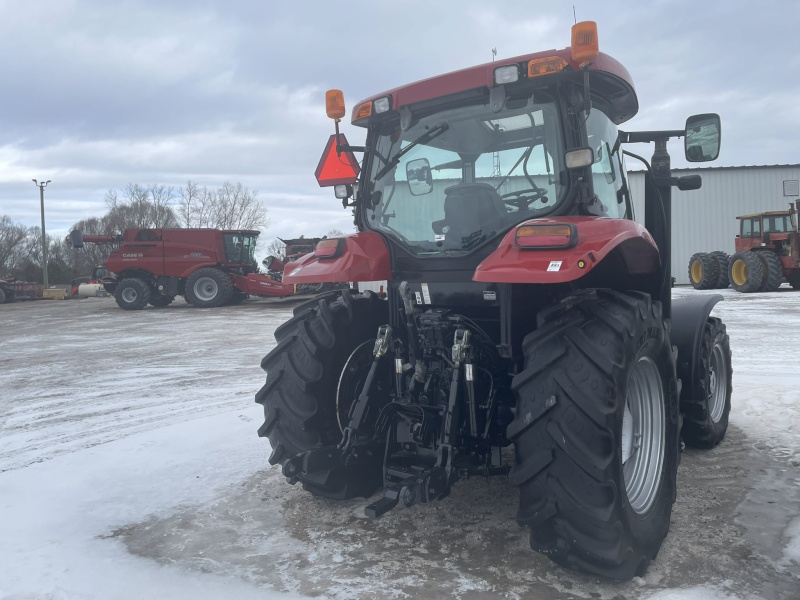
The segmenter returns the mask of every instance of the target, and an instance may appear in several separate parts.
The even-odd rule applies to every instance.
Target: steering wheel
[[[505,204],[516,207],[520,211],[530,210],[530,206],[535,202],[542,200],[546,203],[548,201],[547,196],[548,190],[541,188],[529,188],[531,189],[520,190],[504,194],[500,197]]]

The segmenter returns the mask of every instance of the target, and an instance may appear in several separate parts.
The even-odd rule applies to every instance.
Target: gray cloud
[[[328,190],[318,188],[313,172],[333,124],[324,115],[324,89],[342,88],[350,108],[363,97],[415,80],[491,60],[491,48],[497,47],[499,59],[569,44],[573,2],[539,6],[516,0],[489,4],[472,0],[377,2],[302,2],[143,0],[110,3],[97,0],[41,0],[35,3],[0,2],[0,77],[4,83],[0,104],[0,212],[28,225],[39,224],[38,192],[29,179],[53,179],[46,191],[48,231],[63,235],[76,220],[105,213],[104,192],[131,182],[183,185],[188,178],[213,187],[229,179],[259,190],[273,219],[264,239],[323,234],[333,227],[349,232],[352,219]],[[666,0],[645,3],[611,0],[603,4],[576,3],[577,18],[598,20],[601,49],[622,61],[632,74],[640,97],[641,111],[625,129],[679,128],[690,113],[719,112],[724,120],[720,165],[796,163],[800,60],[793,31],[800,20],[800,5],[769,0],[759,2]],[[363,132],[346,124],[342,128],[355,144]],[[673,164],[682,165],[676,141]]]

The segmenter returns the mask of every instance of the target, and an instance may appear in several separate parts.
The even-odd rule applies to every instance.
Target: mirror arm
[[[653,142],[668,139],[675,137],[684,137],[686,132],[684,128],[684,130],[643,131],[637,132],[629,132],[619,131],[619,143],[642,143]]]

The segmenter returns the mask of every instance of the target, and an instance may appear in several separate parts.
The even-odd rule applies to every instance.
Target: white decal
[[[427,304],[431,304],[431,300],[428,285],[427,283],[422,283],[421,285],[423,298],[426,305]]]
[[[496,299],[496,291],[486,290],[483,292],[483,296],[484,300],[489,301],[495,301]]]
[[[297,266],[290,274],[290,276],[294,276],[295,275],[300,271],[302,267],[301,266]]]
[[[423,302],[422,296],[420,292],[415,292],[416,299],[416,303],[421,305]]]
[[[562,261],[551,261],[547,269],[548,272],[553,271],[560,271],[561,265],[562,265]]]

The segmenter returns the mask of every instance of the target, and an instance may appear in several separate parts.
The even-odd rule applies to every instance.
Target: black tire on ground
[[[669,325],[663,321],[660,303],[652,302],[649,295],[637,292],[621,293],[608,290],[585,290],[540,313],[538,328],[523,339],[524,369],[511,382],[517,397],[516,415],[506,432],[515,445],[515,464],[508,477],[520,489],[519,523],[530,527],[530,548],[544,553],[561,566],[623,581],[644,573],[649,562],[655,557],[667,533],[676,492],[676,475],[679,456],[679,415],[675,353],[671,345]]]
[[[704,327],[701,338],[700,355],[698,359],[699,373],[696,380],[683,382],[680,404],[683,421],[681,436],[686,444],[695,448],[710,449],[720,443],[726,434],[731,405],[732,377],[730,342],[724,324],[718,318],[709,318]]]
[[[796,290],[800,290],[800,270],[795,270],[790,272],[788,280],[792,288]]]
[[[256,402],[264,405],[265,421],[258,431],[259,436],[268,437],[273,450],[269,460],[270,464],[280,464],[306,450],[340,442],[342,435],[340,422],[349,409],[366,376],[363,366],[358,364],[359,349],[365,342],[374,344],[379,326],[388,322],[388,305],[372,293],[356,294],[346,290],[322,295],[295,308],[293,317],[275,330],[277,345],[262,361],[261,366],[267,373],[266,383],[256,395]],[[313,494],[338,499],[371,495],[382,483],[382,467],[377,463],[374,469],[357,468],[361,471],[357,477],[341,477],[337,474],[319,479],[317,485],[304,481],[302,486]]]
[[[764,262],[753,251],[742,251],[734,254],[731,258],[729,264],[729,277],[730,285],[737,291],[745,293],[759,292],[765,280],[765,271]]]
[[[719,278],[715,287],[715,289],[724,289],[730,286],[728,271],[728,267],[730,260],[730,255],[723,251],[714,251],[709,254],[716,259],[719,269]]]
[[[149,302],[151,305],[157,308],[162,308],[170,305],[174,300],[175,296],[166,295],[160,294],[156,295],[151,293],[151,296]]]
[[[140,310],[147,306],[151,296],[151,291],[150,287],[144,280],[137,278],[125,278],[117,284],[115,292],[115,299],[118,306],[126,310]]]
[[[771,251],[758,251],[756,253],[763,262],[765,267],[765,276],[760,291],[765,292],[773,292],[777,290],[783,282],[783,267],[780,259],[777,254]]]
[[[690,258],[688,271],[691,284],[694,288],[699,290],[714,289],[719,281],[719,266],[717,260],[709,254],[701,252],[695,254]]]
[[[214,267],[205,267],[197,270],[188,277],[185,287],[185,300],[198,308],[214,308],[230,302],[234,288],[229,276],[224,272]]]

